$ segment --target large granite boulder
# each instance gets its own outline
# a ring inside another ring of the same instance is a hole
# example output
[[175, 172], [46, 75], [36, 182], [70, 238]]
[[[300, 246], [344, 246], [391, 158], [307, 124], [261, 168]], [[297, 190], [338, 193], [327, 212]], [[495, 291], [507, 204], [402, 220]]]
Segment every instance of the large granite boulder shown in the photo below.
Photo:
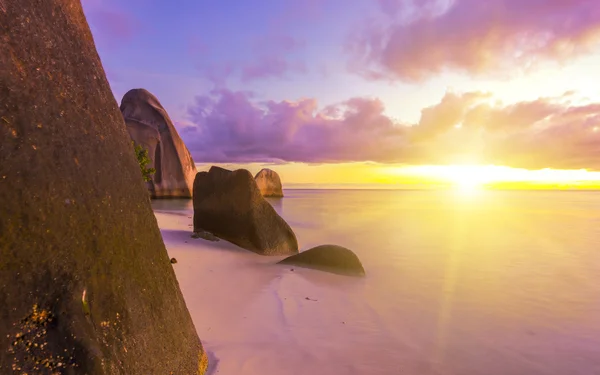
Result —
[[281, 264], [285, 264], [321, 270], [337, 274], [352, 276], [365, 276], [365, 271], [358, 257], [350, 250], [341, 246], [333, 245], [321, 245], [301, 252], [297, 255], [291, 256], [279, 262]]
[[133, 141], [148, 150], [148, 154], [152, 162], [148, 167], [157, 169], [147, 184], [152, 198], [169, 198], [174, 197], [191, 198], [193, 183], [197, 170], [194, 162], [189, 151], [179, 135], [167, 113], [156, 97], [144, 89], [132, 89], [123, 96], [120, 107], [129, 135]]
[[0, 178], [0, 374], [123, 374], [136, 375], [159, 374], [203, 374], [208, 360], [188, 311], [162, 240], [123, 120], [106, 78], [79, 0], [0, 0]]
[[298, 253], [298, 245], [296, 237], [289, 225], [277, 213], [274, 209], [262, 196], [251, 173], [244, 169], [232, 171], [212, 166], [208, 172], [199, 172], [196, 176], [194, 183], [193, 199], [194, 215], [194, 232], [209, 232], [222, 239], [226, 240], [243, 248], [264, 255], [286, 255]]
[[283, 197], [282, 183], [279, 176], [276, 172], [272, 170], [267, 168], [263, 168], [255, 175], [255, 180], [259, 189], [261, 193], [264, 197]]

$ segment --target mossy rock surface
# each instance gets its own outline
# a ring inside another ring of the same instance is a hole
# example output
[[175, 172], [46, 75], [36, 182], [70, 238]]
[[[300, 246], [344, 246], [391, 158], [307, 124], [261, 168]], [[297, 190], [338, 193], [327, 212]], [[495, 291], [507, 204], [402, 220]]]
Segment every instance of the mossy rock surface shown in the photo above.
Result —
[[[37, 373], [83, 374], [197, 374], [206, 367], [206, 357], [181, 293], [160, 234], [122, 116], [109, 86], [79, 0], [0, 0], [0, 182], [0, 374]], [[36, 352], [28, 351], [31, 342]], [[36, 371], [41, 361], [44, 367]]]

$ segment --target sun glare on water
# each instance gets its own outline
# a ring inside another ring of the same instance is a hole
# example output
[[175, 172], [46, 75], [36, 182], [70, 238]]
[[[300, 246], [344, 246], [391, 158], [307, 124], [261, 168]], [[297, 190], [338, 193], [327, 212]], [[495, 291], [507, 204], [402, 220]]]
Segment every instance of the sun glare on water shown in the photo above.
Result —
[[452, 186], [460, 193], [473, 194], [486, 188], [499, 186], [503, 184], [509, 184], [513, 187], [537, 186], [544, 187], [582, 187], [597, 188], [600, 184], [600, 172], [592, 172], [585, 170], [561, 170], [549, 169], [531, 170], [491, 165], [431, 165], [427, 166], [398, 167], [393, 174], [421, 178], [425, 181], [432, 181]]

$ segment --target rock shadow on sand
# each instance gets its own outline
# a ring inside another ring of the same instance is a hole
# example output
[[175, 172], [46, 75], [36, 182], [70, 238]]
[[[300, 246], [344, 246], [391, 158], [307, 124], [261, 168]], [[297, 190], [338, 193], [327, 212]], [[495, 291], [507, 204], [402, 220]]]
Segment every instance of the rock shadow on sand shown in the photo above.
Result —
[[288, 273], [300, 278], [304, 281], [330, 290], [343, 290], [351, 286], [354, 287], [360, 287], [365, 285], [367, 277], [354, 277], [336, 274], [316, 269], [307, 268], [291, 265], [276, 263], [274, 266], [280, 269], [280, 273]]
[[209, 364], [207, 369], [205, 375], [213, 375], [217, 373], [218, 371], [218, 366], [220, 361], [215, 355], [212, 351], [206, 351], [208, 358], [208, 360]]
[[236, 253], [247, 254], [252, 252], [239, 247], [225, 240], [220, 239], [219, 241], [211, 241], [200, 238], [191, 238], [193, 232], [189, 231], [182, 230], [166, 229], [162, 229], [161, 232], [164, 241], [185, 241], [189, 244], [193, 244], [197, 243], [202, 246], [220, 250], [228, 251]]

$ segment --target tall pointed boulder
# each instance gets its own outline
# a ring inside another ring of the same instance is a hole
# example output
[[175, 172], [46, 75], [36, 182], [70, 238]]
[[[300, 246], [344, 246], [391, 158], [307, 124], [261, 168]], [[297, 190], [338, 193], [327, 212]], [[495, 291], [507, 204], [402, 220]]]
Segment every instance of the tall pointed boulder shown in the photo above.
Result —
[[147, 183], [148, 187], [153, 198], [188, 197], [192, 196], [194, 178], [197, 172], [194, 162], [189, 151], [178, 133], [166, 111], [155, 96], [144, 89], [132, 89], [125, 94], [120, 105], [120, 109], [124, 117], [128, 132], [133, 141], [148, 150], [148, 155], [152, 162], [148, 167], [155, 168], [156, 172], [151, 176], [152, 180]]
[[123, 374], [136, 375], [159, 374], [201, 374], [206, 370], [207, 359], [186, 306], [159, 231], [122, 117], [107, 81], [79, 0], [0, 0], [0, 173], [0, 374]]

